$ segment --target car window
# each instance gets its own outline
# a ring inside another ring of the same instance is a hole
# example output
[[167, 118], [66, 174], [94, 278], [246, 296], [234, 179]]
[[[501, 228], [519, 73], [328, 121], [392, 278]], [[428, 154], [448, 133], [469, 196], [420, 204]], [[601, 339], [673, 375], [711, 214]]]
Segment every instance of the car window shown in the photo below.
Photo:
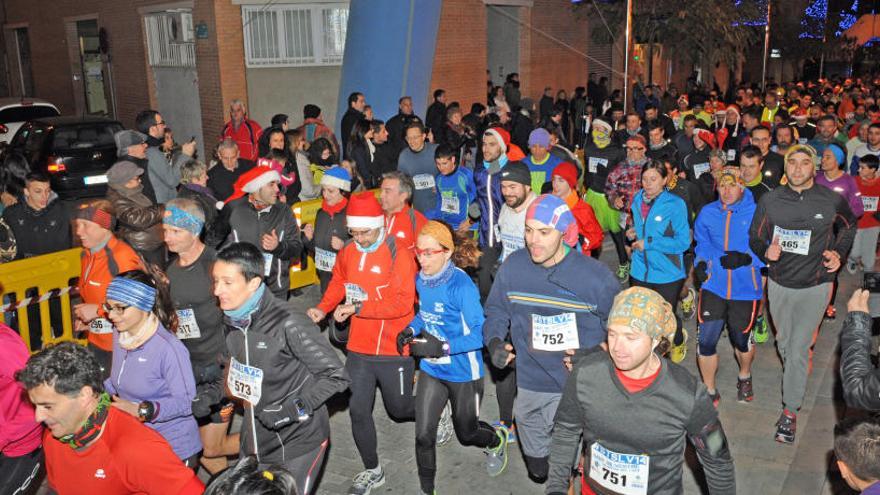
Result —
[[122, 129], [120, 124], [113, 122], [101, 122], [65, 127], [57, 127], [54, 132], [52, 146], [52, 150], [70, 150], [96, 148], [111, 146], [115, 146], [114, 134]]
[[48, 131], [46, 127], [40, 125], [34, 124], [27, 129], [27, 132], [22, 136], [25, 141], [25, 152], [28, 156], [32, 156], [40, 151], [45, 140]]
[[53, 107], [37, 105], [31, 105], [27, 106], [16, 106], [0, 110], [0, 123], [20, 122], [48, 117], [58, 116], [59, 112]]

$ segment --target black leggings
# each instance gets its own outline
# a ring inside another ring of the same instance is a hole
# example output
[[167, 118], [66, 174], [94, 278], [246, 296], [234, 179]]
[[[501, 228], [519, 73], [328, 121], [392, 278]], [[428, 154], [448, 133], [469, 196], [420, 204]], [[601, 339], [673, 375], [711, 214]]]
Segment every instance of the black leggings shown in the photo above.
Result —
[[623, 230], [616, 232], [609, 232], [610, 235], [614, 243], [617, 254], [619, 260], [619, 264], [624, 265], [628, 260], [628, 258], [625, 247], [626, 245], [625, 238], [625, 234]]
[[[313, 449], [306, 453], [280, 463], [283, 467], [293, 475], [297, 488], [296, 493], [300, 495], [309, 495], [315, 491], [318, 476], [325, 461], [326, 454], [329, 443], [329, 439], [325, 439], [323, 442]], [[266, 468], [267, 466], [260, 465], [261, 468]]]
[[387, 412], [395, 421], [408, 421], [414, 418], [413, 382], [415, 363], [411, 357], [370, 356], [353, 352], [349, 352], [345, 366], [351, 378], [349, 408], [353, 438], [366, 469], [374, 469], [379, 466], [376, 430], [372, 413], [375, 399], [376, 386], [381, 390], [383, 402]]
[[432, 377], [423, 371], [419, 377], [415, 402], [416, 428], [416, 455], [420, 484], [423, 492], [433, 493], [436, 468], [436, 438], [439, 419], [447, 401], [451, 401], [453, 426], [461, 444], [484, 448], [497, 446], [500, 441], [494, 430], [489, 424], [479, 421], [479, 406], [483, 391], [483, 378], [467, 382], [449, 382]]
[[516, 370], [513, 362], [504, 369], [499, 369], [490, 363], [488, 367], [492, 378], [496, 386], [496, 396], [499, 408], [499, 420], [505, 424], [508, 428], [512, 427], [513, 421], [513, 407], [517, 392], [516, 377]]
[[682, 322], [676, 311], [677, 306], [681, 290], [686, 279], [677, 280], [672, 282], [659, 284], [639, 281], [631, 277], [630, 282], [631, 287], [635, 286], [648, 288], [660, 294], [662, 298], [672, 305], [673, 312], [676, 319], [676, 332], [672, 343], [679, 346], [684, 340], [682, 329]]
[[37, 492], [45, 475], [45, 467], [42, 448], [38, 448], [27, 454], [16, 457], [8, 457], [0, 454], [0, 495], [29, 495]]

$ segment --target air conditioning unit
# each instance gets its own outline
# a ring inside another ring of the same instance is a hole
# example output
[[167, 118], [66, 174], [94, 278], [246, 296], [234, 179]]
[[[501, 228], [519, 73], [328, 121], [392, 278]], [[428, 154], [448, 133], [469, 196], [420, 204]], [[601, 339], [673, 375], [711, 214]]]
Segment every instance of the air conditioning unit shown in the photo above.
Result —
[[191, 11], [168, 12], [168, 21], [171, 43], [190, 43], [195, 41], [194, 31]]

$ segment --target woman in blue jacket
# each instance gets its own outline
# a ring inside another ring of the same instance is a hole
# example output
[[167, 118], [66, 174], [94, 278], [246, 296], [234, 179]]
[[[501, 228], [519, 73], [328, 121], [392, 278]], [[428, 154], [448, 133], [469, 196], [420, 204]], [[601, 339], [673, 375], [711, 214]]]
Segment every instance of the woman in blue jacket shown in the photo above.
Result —
[[[642, 188], [634, 197], [632, 207], [633, 226], [627, 233], [632, 243], [632, 264], [630, 276], [630, 286], [642, 286], [656, 291], [675, 308], [686, 277], [683, 255], [691, 243], [687, 206], [681, 198], [667, 191], [665, 187], [668, 170], [661, 161], [651, 161], [644, 165], [641, 178]], [[677, 363], [684, 359], [686, 351], [686, 334], [682, 328], [680, 319], [677, 315], [677, 328], [671, 353], [672, 360]]]
[[416, 242], [416, 255], [421, 266], [416, 283], [420, 309], [410, 326], [397, 336], [398, 350], [403, 355], [404, 346], [409, 346], [410, 354], [422, 358], [416, 397], [416, 456], [422, 493], [433, 494], [436, 469], [436, 439], [439, 420], [447, 401], [451, 402], [454, 429], [461, 443], [486, 449], [486, 466], [490, 476], [499, 476], [507, 466], [508, 430], [503, 426], [495, 428], [479, 420], [479, 402], [483, 392], [482, 327], [484, 319], [478, 291], [468, 274], [459, 267], [475, 267], [480, 254], [473, 239], [461, 235], [456, 239], [448, 225], [431, 220], [421, 230]]
[[178, 322], [167, 284], [157, 284], [155, 277], [140, 271], [127, 271], [116, 276], [108, 286], [104, 309], [113, 325], [113, 354], [111, 375], [103, 384], [113, 400], [113, 406], [132, 415], [163, 436], [180, 459], [190, 468], [197, 470], [202, 446], [197, 423], [192, 413], [192, 402], [197, 392], [188, 350], [175, 334]]

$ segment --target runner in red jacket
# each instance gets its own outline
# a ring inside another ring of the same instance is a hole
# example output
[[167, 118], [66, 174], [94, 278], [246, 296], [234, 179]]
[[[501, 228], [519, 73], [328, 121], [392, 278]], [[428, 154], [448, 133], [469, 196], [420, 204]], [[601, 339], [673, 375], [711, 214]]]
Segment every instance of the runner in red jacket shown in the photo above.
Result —
[[583, 254], [596, 256], [600, 253], [604, 234], [591, 206], [580, 197], [577, 191], [577, 168], [569, 162], [563, 162], [555, 167], [552, 173], [552, 193], [565, 201], [575, 218], [578, 228], [578, 243]]

